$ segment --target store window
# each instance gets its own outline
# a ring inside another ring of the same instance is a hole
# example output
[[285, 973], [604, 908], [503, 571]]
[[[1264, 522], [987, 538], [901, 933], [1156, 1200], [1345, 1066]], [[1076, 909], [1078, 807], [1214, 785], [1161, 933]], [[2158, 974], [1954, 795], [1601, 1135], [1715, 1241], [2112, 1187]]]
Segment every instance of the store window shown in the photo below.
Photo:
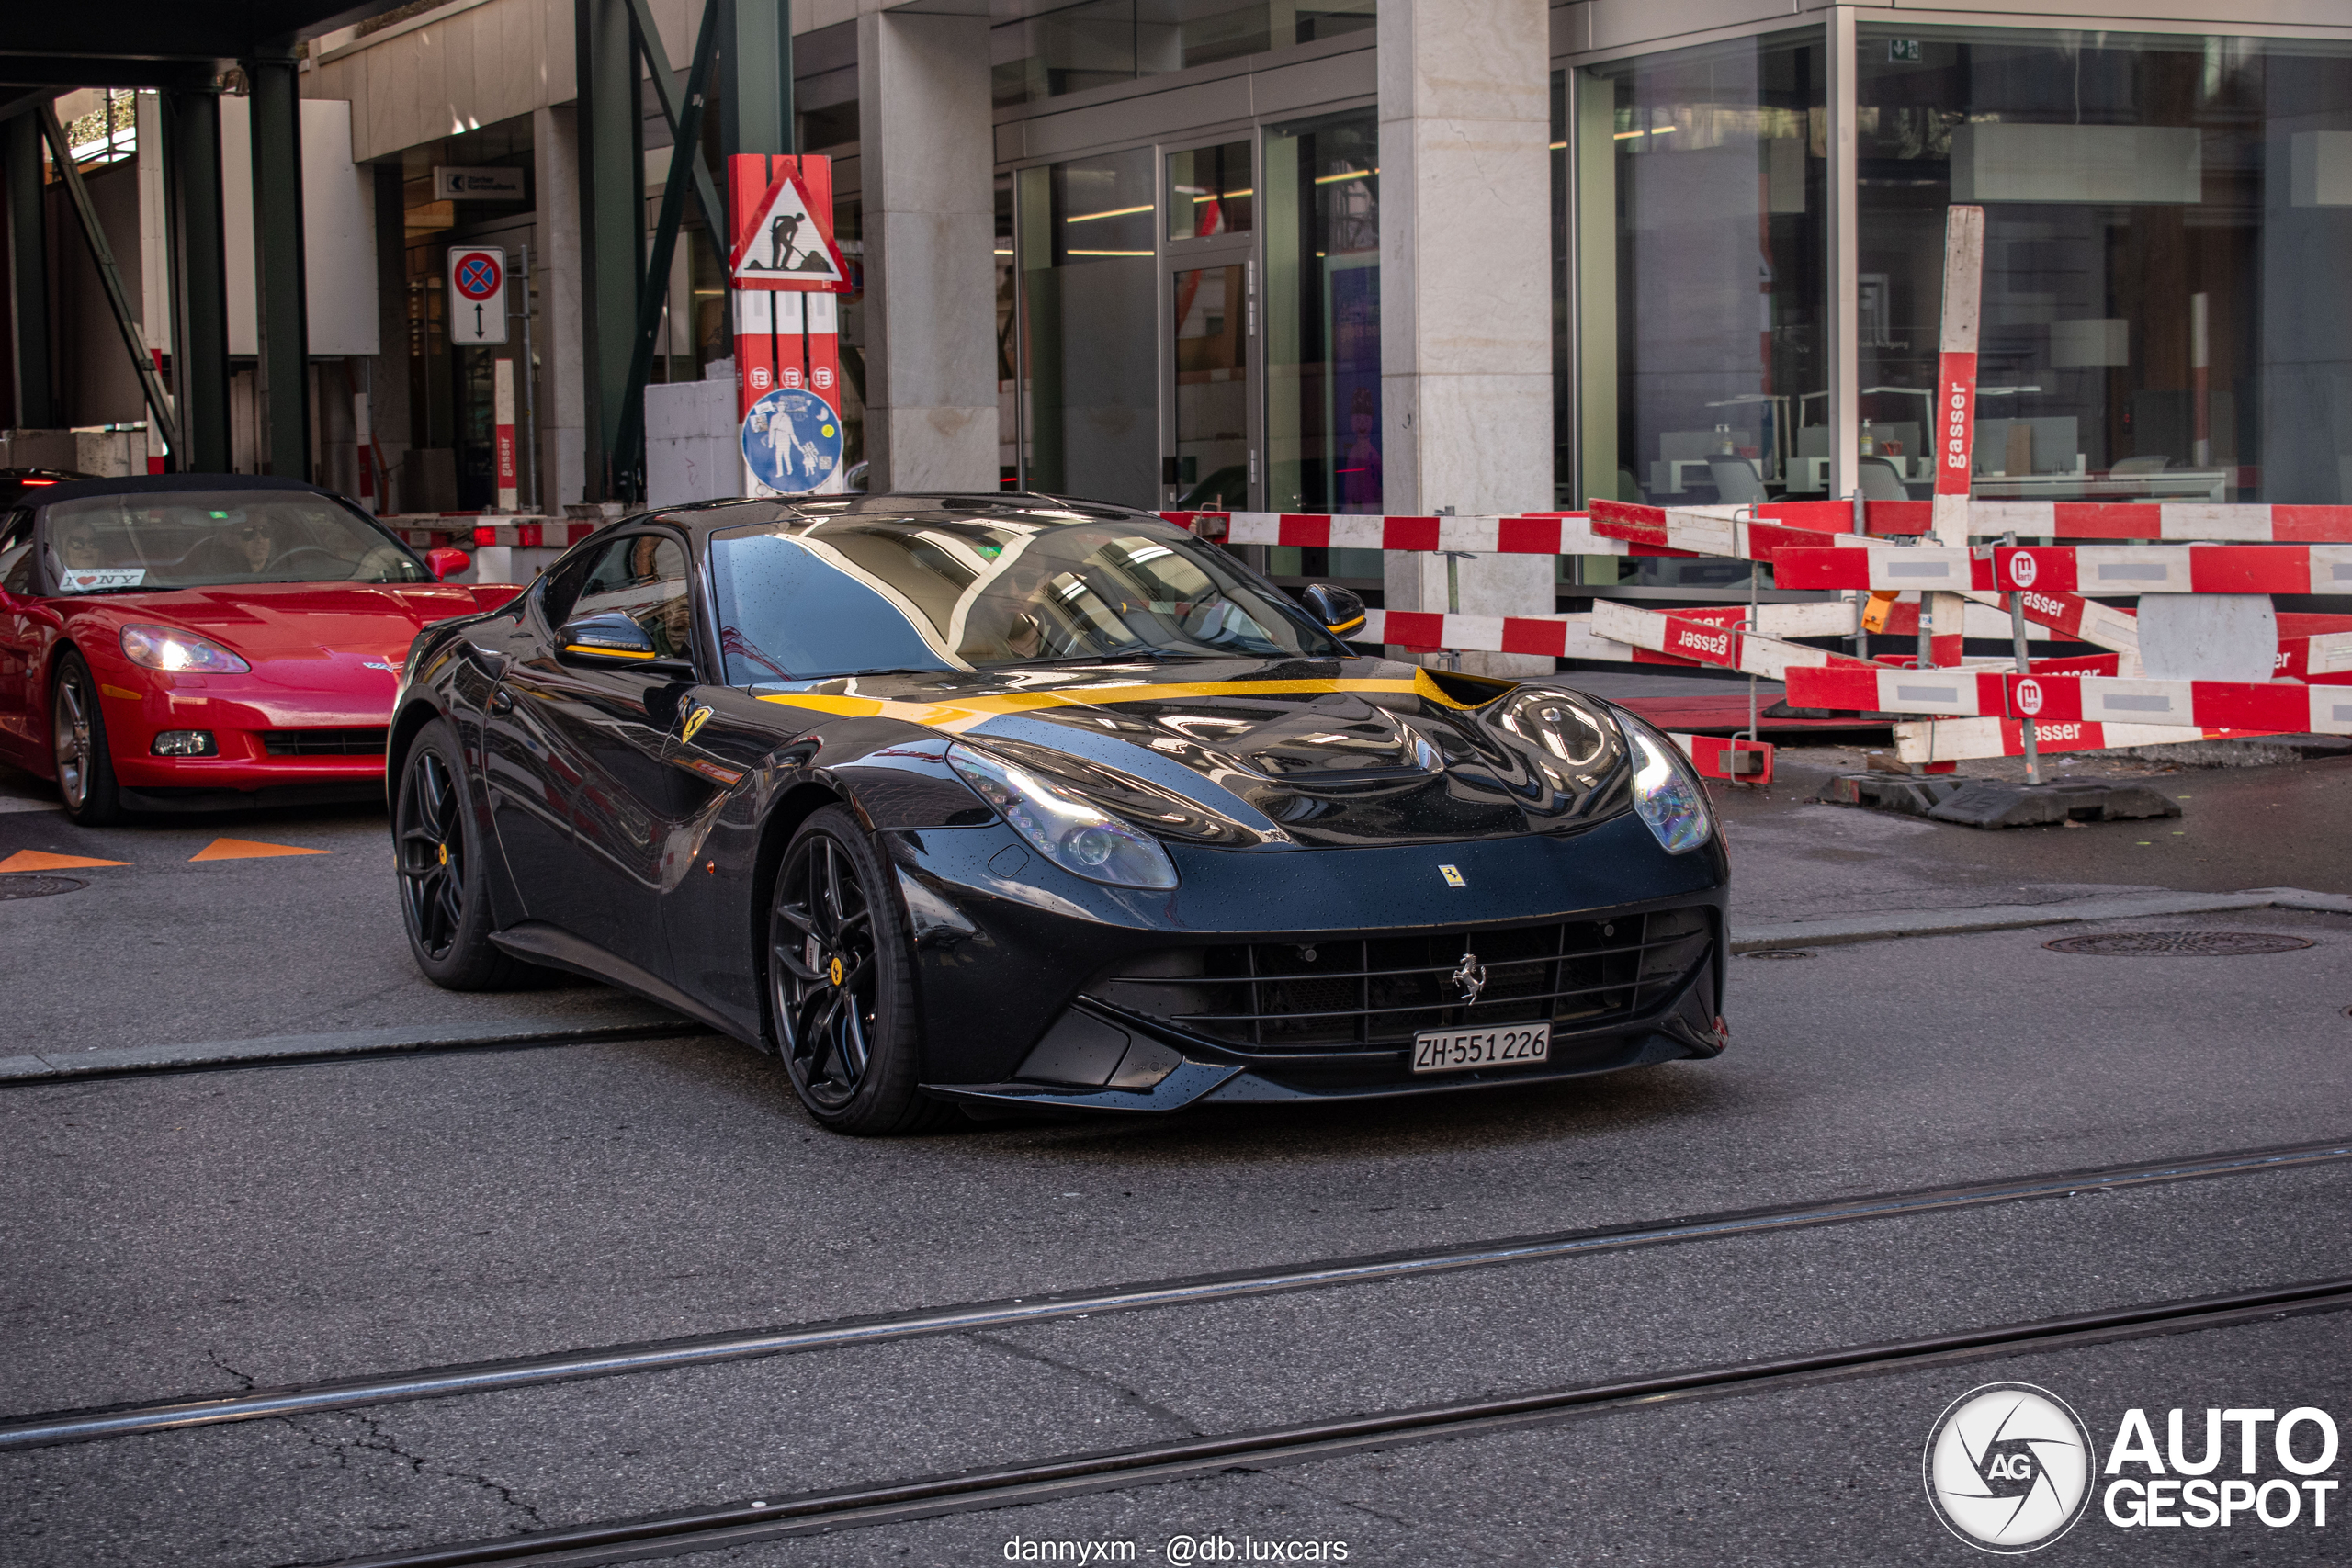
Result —
[[1249, 232], [1252, 227], [1255, 193], [1251, 170], [1250, 143], [1246, 140], [1170, 153], [1168, 158], [1167, 239], [1176, 241]]
[[1148, 147], [1021, 171], [1015, 176], [1014, 224], [1021, 290], [1023, 426], [1029, 487], [1147, 508], [1157, 506], [1159, 447], [1156, 343], [1156, 156]]
[[[1574, 160], [1577, 426], [1583, 495], [1664, 504], [1737, 503], [1827, 493], [1825, 51], [1818, 30], [1806, 29], [1613, 62], [1577, 72], [1562, 154]], [[1598, 556], [1586, 560], [1584, 581], [1662, 586], [1724, 586], [1747, 581], [1747, 567], [1736, 562], [1636, 561]]]
[[1862, 410], [1872, 455], [1889, 457], [1918, 494], [1917, 430], [1935, 373], [1945, 208], [1955, 202], [1982, 204], [1986, 214], [1974, 493], [1996, 498], [2352, 502], [2352, 313], [2345, 310], [2346, 258], [2352, 251], [2352, 45], [2274, 39], [1904, 27], [1862, 29], [1858, 69]]
[[[1383, 508], [1379, 283], [1379, 157], [1376, 111], [1368, 108], [1270, 130], [1265, 137], [1265, 363], [1267, 503], [1277, 512], [1379, 513]], [[1379, 579], [1378, 551], [1274, 551], [1269, 566], [1276, 574]]]
[[1730, 503], [1827, 491], [1827, 358], [1826, 355], [1826, 80], [1819, 34], [1808, 29], [1639, 57], [1579, 71], [1574, 109], [1581, 423], [1584, 495], [1655, 503]]
[[995, 103], [1003, 107], [1374, 28], [1376, 0], [1088, 0], [994, 27], [991, 36]]

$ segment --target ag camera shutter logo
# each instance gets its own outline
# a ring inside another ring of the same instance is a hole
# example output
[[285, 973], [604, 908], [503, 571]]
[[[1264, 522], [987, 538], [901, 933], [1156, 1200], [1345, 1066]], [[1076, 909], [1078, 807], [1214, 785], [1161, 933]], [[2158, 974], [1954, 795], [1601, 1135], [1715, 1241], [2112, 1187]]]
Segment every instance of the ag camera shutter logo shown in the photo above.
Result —
[[1928, 1496], [1939, 1520], [1962, 1540], [1990, 1553], [2015, 1555], [2033, 1551], [2061, 1537], [2079, 1520], [2089, 1504], [2096, 1460], [2087, 1430], [2068, 1405], [2046, 1390], [2026, 1383], [2002, 1382], [1974, 1388], [1952, 1404], [1931, 1428], [1922, 1461]]

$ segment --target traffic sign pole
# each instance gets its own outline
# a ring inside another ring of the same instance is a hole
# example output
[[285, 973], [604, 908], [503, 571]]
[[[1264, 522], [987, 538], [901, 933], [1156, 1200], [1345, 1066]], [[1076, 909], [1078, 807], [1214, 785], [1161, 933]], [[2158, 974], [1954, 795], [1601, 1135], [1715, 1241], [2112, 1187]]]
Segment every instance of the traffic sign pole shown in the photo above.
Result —
[[451, 343], [465, 345], [499, 345], [509, 341], [505, 296], [507, 277], [504, 249], [487, 246], [451, 246], [448, 253], [445, 309]]
[[518, 488], [514, 361], [506, 356], [493, 361], [493, 421], [497, 511], [510, 514], [517, 510]]
[[848, 268], [831, 236], [832, 186], [830, 158], [740, 154], [729, 160], [729, 202], [734, 231], [731, 261], [739, 421], [747, 495], [840, 491], [845, 488], [840, 379], [838, 294], [849, 288]]

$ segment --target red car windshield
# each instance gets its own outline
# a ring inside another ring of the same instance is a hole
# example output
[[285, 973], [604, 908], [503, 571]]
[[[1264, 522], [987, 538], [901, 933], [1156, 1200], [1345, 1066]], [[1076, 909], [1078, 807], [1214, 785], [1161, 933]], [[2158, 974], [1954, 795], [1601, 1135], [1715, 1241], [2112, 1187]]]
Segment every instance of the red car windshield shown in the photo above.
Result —
[[412, 583], [432, 581], [420, 560], [389, 534], [322, 496], [281, 491], [113, 494], [68, 500], [47, 508], [44, 520], [48, 563], [60, 592], [73, 594], [251, 583], [294, 582]]

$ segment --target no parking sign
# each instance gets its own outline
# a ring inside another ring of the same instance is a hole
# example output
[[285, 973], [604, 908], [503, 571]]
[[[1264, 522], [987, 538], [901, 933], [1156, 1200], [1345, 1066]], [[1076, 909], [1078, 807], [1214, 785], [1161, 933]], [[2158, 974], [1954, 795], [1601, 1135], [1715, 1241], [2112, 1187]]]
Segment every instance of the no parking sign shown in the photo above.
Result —
[[447, 253], [447, 292], [445, 302], [451, 343], [462, 344], [502, 344], [507, 342], [504, 253], [502, 247], [452, 246]]

